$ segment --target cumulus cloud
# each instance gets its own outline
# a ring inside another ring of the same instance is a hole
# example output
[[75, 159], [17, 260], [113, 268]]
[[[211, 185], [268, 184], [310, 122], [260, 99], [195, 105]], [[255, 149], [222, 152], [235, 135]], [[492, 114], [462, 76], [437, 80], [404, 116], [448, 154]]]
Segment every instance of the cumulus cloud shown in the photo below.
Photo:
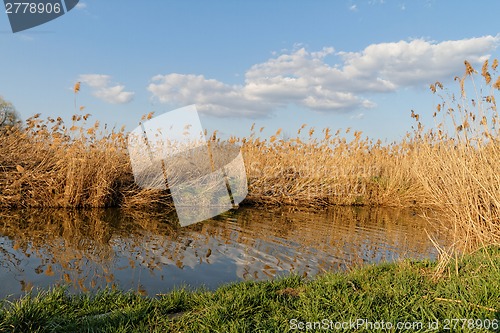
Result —
[[500, 40], [500, 36], [486, 36], [484, 37], [434, 43], [421, 39], [391, 43], [372, 44], [360, 52], [338, 52], [344, 61], [343, 71], [349, 76], [356, 78], [363, 77], [368, 80], [381, 79], [389, 83], [395, 88], [403, 86], [410, 86], [429, 83], [438, 80], [445, 80], [464, 70], [464, 60], [478, 64], [489, 58], [489, 54], [497, 47]]
[[244, 115], [253, 116], [264, 115], [271, 109], [279, 104], [272, 101], [258, 100], [244, 94], [244, 86], [232, 85], [228, 85], [213, 79], [208, 79], [201, 75], [167, 74], [169, 75], [158, 75], [152, 78], [152, 83], [148, 86], [148, 90], [162, 102], [166, 103], [173, 102], [181, 104], [191, 104], [196, 103], [199, 111], [208, 113], [219, 116], [232, 115]]
[[[500, 40], [500, 36], [486, 36], [475, 38], [452, 41], [436, 42], [420, 39], [387, 43], [373, 44], [358, 52], [336, 52], [331, 46], [312, 53], [302, 46], [290, 52], [277, 55], [266, 61], [252, 66], [246, 71], [244, 84], [231, 85], [199, 75], [173, 73], [153, 77], [147, 89], [161, 102], [183, 104], [196, 103], [201, 111], [220, 116], [232, 116], [239, 115], [253, 117], [267, 115], [278, 108], [293, 104], [306, 108], [323, 112], [344, 112], [352, 110], [361, 110], [374, 107], [375, 103], [366, 97], [374, 94], [394, 92], [401, 88], [426, 85], [437, 80], [445, 81], [462, 72], [465, 58], [473, 64], [478, 64], [487, 59], [492, 51], [496, 49]], [[338, 63], [331, 65], [326, 59], [331, 56], [335, 56], [339, 59]]]
[[124, 104], [128, 103], [132, 100], [134, 96], [134, 92], [130, 92], [124, 91], [125, 87], [122, 85], [111, 85], [111, 78], [109, 75], [95, 74], [84, 74], [79, 76], [79, 81], [91, 87], [93, 91], [92, 94], [96, 97], [106, 102], [114, 104]]

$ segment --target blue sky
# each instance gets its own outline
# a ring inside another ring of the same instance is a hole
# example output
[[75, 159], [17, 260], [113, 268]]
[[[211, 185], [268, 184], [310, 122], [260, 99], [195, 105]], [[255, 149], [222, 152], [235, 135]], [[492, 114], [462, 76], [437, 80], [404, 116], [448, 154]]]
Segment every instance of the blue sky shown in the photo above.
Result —
[[190, 104], [196, 104], [206, 127], [230, 135], [243, 136], [249, 134], [252, 123], [266, 128], [263, 134], [268, 135], [282, 127], [284, 135], [294, 136], [303, 122], [319, 130], [327, 126], [333, 130], [350, 127], [376, 139], [398, 140], [412, 126], [411, 109], [423, 115], [430, 115], [437, 100], [427, 87], [438, 79], [453, 88], [453, 76], [463, 74], [465, 58], [475, 65], [489, 58], [498, 58], [500, 2], [486, 0], [481, 7], [468, 2], [427, 0], [299, 1], [171, 1], [85, 0], [64, 16], [32, 29], [12, 34], [6, 13], [0, 13], [0, 96], [13, 103], [23, 119], [39, 112], [46, 116], [62, 116], [67, 120], [75, 113], [73, 85], [81, 80], [81, 90], [77, 97], [77, 107], [85, 106], [83, 113], [92, 113], [92, 120], [131, 130], [138, 125], [142, 115], [154, 111], [158, 114]]

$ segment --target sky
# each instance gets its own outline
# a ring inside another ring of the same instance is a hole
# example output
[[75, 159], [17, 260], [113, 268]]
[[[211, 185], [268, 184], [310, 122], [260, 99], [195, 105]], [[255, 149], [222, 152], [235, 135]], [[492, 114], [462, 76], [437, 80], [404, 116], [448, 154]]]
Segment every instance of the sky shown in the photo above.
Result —
[[[457, 87], [453, 77], [464, 74], [464, 59], [477, 67], [485, 60], [499, 57], [500, 29], [498, 23], [499, 1], [484, 1], [479, 4], [464, 1], [410, 0], [326, 0], [184, 1], [158, 0], [143, 1], [117, 0], [81, 0], [75, 9], [50, 22], [22, 32], [12, 33], [6, 13], [0, 13], [0, 96], [14, 104], [22, 119], [26, 119], [36, 113], [69, 120], [74, 113], [92, 114], [90, 120], [132, 130], [139, 124], [142, 115], [155, 111], [155, 115], [196, 103], [204, 127], [211, 131], [216, 129], [224, 136], [247, 136], [254, 122], [257, 128], [264, 127], [263, 136], [269, 136], [281, 128], [284, 136], [294, 136], [303, 123], [318, 130], [328, 127], [333, 130], [351, 128], [371, 138], [392, 141], [402, 138], [414, 122], [409, 115], [412, 109], [428, 120], [439, 100], [429, 89], [429, 84], [439, 81], [449, 88]], [[76, 82], [81, 82], [81, 91], [75, 96], [73, 89]]]

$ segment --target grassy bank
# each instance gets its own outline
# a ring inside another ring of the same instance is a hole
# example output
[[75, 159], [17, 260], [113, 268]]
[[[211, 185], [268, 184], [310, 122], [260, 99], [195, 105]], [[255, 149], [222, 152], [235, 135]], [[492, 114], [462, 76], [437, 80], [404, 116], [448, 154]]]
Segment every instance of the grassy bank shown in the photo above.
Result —
[[[435, 223], [445, 223], [454, 234], [461, 247], [473, 249], [483, 245], [500, 242], [500, 122], [494, 93], [500, 88], [500, 79], [497, 75], [498, 60], [491, 63], [485, 62], [481, 73], [476, 73], [467, 62], [464, 76], [457, 79], [460, 89], [456, 95], [444, 89], [439, 81], [431, 86], [432, 92], [439, 96], [440, 102], [433, 113], [435, 127], [426, 129], [419, 120], [422, 115], [411, 112], [416, 124], [402, 141], [388, 144], [362, 137], [362, 132], [331, 133], [330, 128], [323, 129], [321, 137], [314, 135], [315, 129], [302, 126], [295, 137], [284, 138], [280, 130], [268, 140], [260, 139], [257, 129], [247, 138], [232, 138], [227, 141], [241, 144], [247, 175], [249, 192], [245, 202], [249, 204], [321, 207], [331, 205], [418, 206], [442, 210], [445, 218]], [[35, 115], [20, 126], [0, 129], [0, 207], [90, 207], [119, 206], [125, 208], [172, 208], [172, 202], [167, 191], [140, 189], [134, 183], [126, 146], [127, 134], [122, 130], [105, 130], [99, 124], [89, 125], [91, 115], [75, 115], [71, 124], [64, 124], [62, 119], [41, 119]], [[481, 77], [484, 82], [480, 90], [474, 85]], [[473, 91], [469, 97], [464, 90], [469, 85]], [[211, 140], [220, 141], [213, 133]], [[345, 139], [351, 134], [352, 140]]]
[[213, 292], [180, 290], [150, 298], [128, 293], [106, 291], [93, 295], [70, 296], [60, 289], [27, 296], [12, 303], [4, 302], [0, 315], [0, 331], [11, 332], [229, 332], [276, 332], [297, 331], [310, 325], [320, 331], [319, 327], [341, 328], [343, 324], [346, 331], [373, 332], [377, 327], [394, 328], [386, 331], [442, 331], [469, 332], [500, 331], [500, 248], [488, 248], [464, 257], [455, 262], [451, 262], [436, 276], [436, 263], [425, 261], [416, 262], [408, 261], [366, 267], [346, 273], [326, 274], [307, 281], [296, 276], [267, 282], [248, 282], [225, 286]]

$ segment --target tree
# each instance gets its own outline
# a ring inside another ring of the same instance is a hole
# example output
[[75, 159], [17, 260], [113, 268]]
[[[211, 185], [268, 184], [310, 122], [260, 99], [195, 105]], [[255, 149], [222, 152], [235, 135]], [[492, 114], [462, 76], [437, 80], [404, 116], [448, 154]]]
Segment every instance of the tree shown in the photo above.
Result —
[[10, 102], [6, 101], [0, 96], [0, 126], [11, 126], [15, 124], [19, 121], [19, 116], [14, 106]]

